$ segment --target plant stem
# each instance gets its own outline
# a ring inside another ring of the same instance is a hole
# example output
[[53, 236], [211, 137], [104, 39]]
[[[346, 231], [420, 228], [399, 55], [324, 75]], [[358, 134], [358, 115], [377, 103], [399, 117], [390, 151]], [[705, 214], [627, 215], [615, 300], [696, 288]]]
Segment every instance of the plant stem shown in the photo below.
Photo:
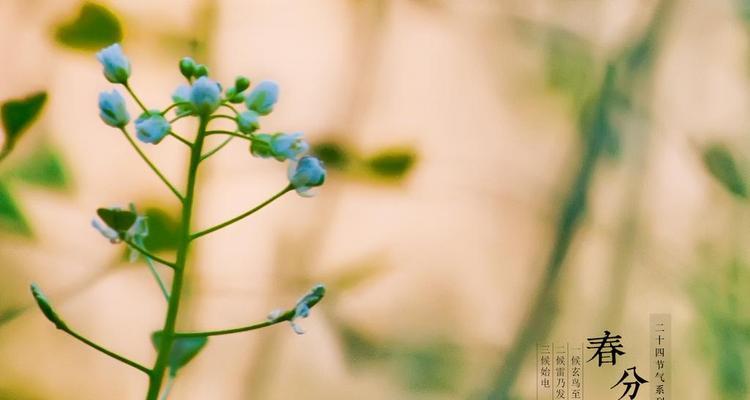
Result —
[[206, 127], [209, 121], [208, 116], [201, 116], [199, 126], [194, 145], [191, 150], [190, 160], [185, 195], [182, 206], [182, 212], [179, 242], [169, 303], [167, 313], [162, 331], [162, 338], [160, 342], [156, 362], [150, 374], [149, 385], [146, 400], [157, 400], [161, 388], [171, 349], [175, 337], [174, 334], [182, 292], [182, 288], [187, 260], [189, 247], [191, 240], [190, 232], [197, 172], [205, 136]]
[[207, 135], [220, 135], [218, 134], [228, 135], [233, 137], [237, 137], [248, 140], [252, 140], [252, 136], [249, 136], [245, 135], [235, 132], [224, 130], [211, 130], [207, 132]]
[[192, 147], [192, 143], [186, 139], [172, 131], [170, 131], [169, 134], [171, 136], [178, 140], [189, 147]]
[[148, 110], [140, 100], [134, 92], [128, 83], [123, 84], [123, 85], [137, 103], [144, 113], [148, 113]]
[[123, 134], [131, 145], [137, 152], [140, 156], [147, 164], [157, 175], [168, 188], [177, 196], [179, 200], [184, 202], [184, 198], [182, 195], [174, 186], [161, 172], [145, 154], [130, 136], [124, 128], [120, 128]]
[[294, 315], [294, 309], [293, 309], [286, 312], [280, 316], [272, 320], [267, 320], [263, 322], [241, 327], [222, 330], [199, 332], [179, 332], [175, 333], [175, 337], [185, 338], [188, 337], [202, 337], [224, 335], [255, 330], [274, 325], [285, 321], [289, 321]]
[[201, 161], [205, 160], [206, 159], [219, 151], [224, 147], [233, 139], [234, 139], [234, 136], [229, 136], [228, 138], [223, 141], [223, 142], [207, 153], [201, 157]]
[[132, 241], [127, 239], [123, 239], [124, 242], [139, 252], [144, 256], [167, 266], [171, 268], [175, 268], [175, 263], [167, 261], [163, 259], [152, 254], [141, 246]]
[[144, 256], [147, 264], [150, 270], [161, 290], [166, 301], [169, 302], [169, 293], [164, 283], [151, 258], [147, 256]]
[[69, 328], [67, 328], [62, 330], [78, 340], [99, 351], [113, 358], [139, 370], [145, 373], [150, 375], [151, 371], [147, 367], [143, 366], [138, 363], [118, 354], [111, 351], [97, 344]]
[[263, 208], [286, 193], [294, 189], [293, 185], [289, 185], [273, 196], [257, 206], [229, 220], [217, 225], [202, 231], [196, 233], [190, 236], [190, 240], [194, 240], [200, 237], [225, 227], [243, 219], [248, 216]]

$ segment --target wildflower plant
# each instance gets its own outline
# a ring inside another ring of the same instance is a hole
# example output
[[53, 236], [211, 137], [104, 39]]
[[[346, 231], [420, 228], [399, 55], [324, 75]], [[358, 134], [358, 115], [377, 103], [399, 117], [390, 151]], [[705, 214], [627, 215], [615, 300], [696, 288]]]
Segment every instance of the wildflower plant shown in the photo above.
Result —
[[[142, 256], [158, 284], [168, 304], [163, 326], [151, 339], [157, 354], [153, 366], [148, 367], [109, 350], [80, 334], [67, 324], [54, 309], [50, 301], [36, 284], [32, 284], [31, 291], [43, 314], [59, 329], [97, 350], [146, 374], [149, 381], [146, 400], [165, 399], [179, 370], [197, 355], [207, 343], [209, 337], [255, 330], [288, 321], [296, 334], [304, 333], [297, 323], [298, 319], [308, 317], [311, 308], [323, 298], [326, 287], [317, 284], [290, 309], [273, 311], [264, 321], [250, 325], [227, 329], [199, 332], [179, 332], [176, 326], [190, 247], [193, 241], [248, 217], [287, 193], [294, 191], [305, 197], [310, 196], [313, 189], [324, 184], [327, 172], [317, 158], [305, 154], [309, 147], [300, 133], [260, 133], [260, 118], [271, 113], [279, 97], [278, 84], [266, 80], [251, 88], [251, 80], [239, 76], [232, 86], [223, 91], [219, 83], [210, 78], [207, 67], [187, 57], [179, 61], [179, 70], [188, 83], [178, 87], [172, 94], [173, 103], [163, 109], [147, 108], [130, 86], [131, 66], [120, 45], [115, 43], [96, 54], [107, 80], [124, 88], [138, 105], [140, 113], [133, 122], [136, 140], [156, 146], [169, 137], [186, 145], [190, 154], [185, 188], [181, 190], [168, 179], [141, 149], [127, 127], [132, 120], [122, 95], [117, 88], [99, 95], [99, 114], [104, 123], [119, 130], [142, 159], [179, 201], [182, 208], [176, 259], [168, 260], [151, 253], [146, 247], [144, 239], [148, 236], [148, 219], [131, 204], [129, 208], [100, 208], [92, 224], [111, 244], [125, 244], [130, 250], [131, 262]], [[234, 138], [249, 142], [249, 153], [256, 157], [288, 162], [288, 183], [268, 200], [233, 218], [203, 230], [192, 231], [192, 223], [197, 175], [202, 162], [216, 154]], [[197, 131], [192, 141], [174, 132], [172, 124], [182, 118], [196, 118], [199, 122]], [[154, 265], [154, 261], [171, 269], [173, 277], [169, 290]], [[234, 130], [211, 129], [212, 122], [218, 119], [231, 120], [236, 126]], [[210, 150], [205, 149], [206, 139], [212, 135], [227, 136], [223, 142]], [[239, 110], [243, 103], [246, 110]]]

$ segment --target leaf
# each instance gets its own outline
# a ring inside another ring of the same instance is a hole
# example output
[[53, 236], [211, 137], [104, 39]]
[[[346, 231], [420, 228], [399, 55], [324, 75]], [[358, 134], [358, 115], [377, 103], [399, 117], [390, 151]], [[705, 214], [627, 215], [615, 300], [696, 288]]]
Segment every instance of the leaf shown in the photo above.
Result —
[[22, 99], [9, 100], [0, 107], [0, 111], [3, 128], [5, 132], [5, 140], [4, 149], [9, 150], [13, 148], [23, 132], [25, 131], [38, 115], [46, 101], [47, 97], [46, 92], [39, 92]]
[[344, 146], [334, 141], [325, 141], [313, 145], [311, 153], [319, 158], [325, 165], [327, 167], [340, 170], [345, 170], [350, 165], [352, 157]]
[[158, 252], [166, 250], [176, 250], [179, 242], [179, 221], [174, 215], [159, 207], [150, 207], [145, 210], [145, 215], [147, 219], [149, 230], [149, 235], [144, 239], [144, 246], [153, 252]]
[[437, 392], [453, 391], [457, 389], [461, 373], [462, 359], [459, 347], [449, 343], [433, 343], [424, 345], [406, 347], [397, 352], [396, 359], [401, 371], [398, 375], [410, 390], [420, 392], [426, 391]]
[[382, 345], [367, 337], [350, 327], [340, 325], [339, 332], [343, 347], [348, 360], [352, 367], [356, 367], [364, 363], [379, 360], [386, 360], [390, 355], [390, 350], [388, 346]]
[[703, 155], [703, 161], [710, 174], [726, 189], [731, 193], [741, 198], [748, 198], [747, 186], [737, 166], [736, 162], [729, 149], [720, 144], [712, 144], [705, 149]]
[[134, 224], [137, 216], [132, 211], [113, 208], [97, 208], [97, 213], [107, 226], [118, 232], [125, 232]]
[[7, 187], [0, 181], [0, 227], [25, 236], [31, 236], [32, 233], [26, 219], [16, 203]]
[[67, 172], [61, 157], [57, 150], [47, 144], [43, 144], [35, 148], [37, 149], [26, 159], [22, 161], [10, 171], [11, 176], [15, 177], [28, 183], [54, 189], [66, 189], [70, 184], [70, 179]]
[[547, 32], [546, 61], [546, 81], [549, 86], [567, 95], [576, 107], [580, 107], [593, 90], [596, 80], [595, 61], [591, 47], [591, 43], [578, 36], [563, 30], [555, 29]]
[[105, 7], [91, 2], [86, 2], [82, 6], [78, 14], [75, 19], [61, 24], [56, 30], [55, 37], [58, 42], [66, 46], [83, 50], [97, 50], [113, 43], [122, 41], [122, 28], [117, 16]]
[[[174, 340], [169, 356], [168, 363], [171, 376], [176, 376], [178, 370], [186, 365], [201, 351], [208, 341], [208, 337], [181, 337]], [[162, 331], [157, 331], [152, 334], [152, 342], [154, 346], [158, 351], [161, 341]]]
[[416, 155], [413, 150], [406, 148], [394, 148], [382, 150], [370, 157], [365, 161], [366, 165], [371, 172], [379, 177], [391, 179], [402, 179], [409, 171], [413, 166], [416, 160]]

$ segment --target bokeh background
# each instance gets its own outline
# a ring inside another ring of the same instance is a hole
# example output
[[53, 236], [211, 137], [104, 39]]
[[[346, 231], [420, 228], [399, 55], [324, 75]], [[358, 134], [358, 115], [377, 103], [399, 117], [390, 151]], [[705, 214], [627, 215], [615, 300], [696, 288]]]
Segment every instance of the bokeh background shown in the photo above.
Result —
[[[212, 338], [207, 348], [181, 373], [170, 399], [533, 399], [535, 394], [534, 343], [545, 341], [578, 343], [607, 329], [622, 335], [628, 357], [621, 365], [648, 372], [649, 313], [672, 314], [674, 397], [681, 399], [748, 399], [750, 351], [750, 293], [748, 177], [750, 165], [750, 2], [739, 0], [251, 0], [139, 1], [0, 0], [0, 102], [46, 91], [47, 99], [38, 117], [0, 165], [0, 399], [140, 399], [147, 386], [142, 374], [91, 350], [53, 328], [32, 303], [27, 284], [38, 281], [70, 325], [95, 340], [148, 365], [155, 359], [148, 335], [161, 327], [165, 304], [145, 265], [127, 263], [122, 246], [111, 245], [89, 226], [97, 207], [134, 203], [149, 215], [152, 232], [147, 247], [168, 257], [173, 250], [178, 205], [117, 132], [101, 123], [96, 108], [98, 92], [110, 89], [93, 52], [120, 39], [133, 65], [132, 85], [149, 106], [162, 109], [181, 80], [177, 60], [187, 54], [208, 65], [212, 76], [228, 85], [239, 74], [280, 82], [280, 102], [262, 126], [269, 131], [303, 131], [329, 169], [329, 179], [316, 198], [306, 199], [288, 195], [250, 219], [201, 240], [192, 253], [187, 294], [178, 324], [186, 330], [232, 327], [262, 320], [271, 309], [289, 306], [314, 283], [325, 282], [329, 294], [302, 324], [308, 333], [299, 337], [284, 325], [240, 335]], [[284, 165], [251, 157], [245, 144], [234, 142], [204, 166], [199, 179], [197, 226], [211, 226], [260, 202], [287, 184]], [[146, 151], [175, 182], [183, 182], [188, 153], [180, 143], [168, 139]], [[587, 368], [586, 397], [616, 399], [621, 393], [609, 389], [623, 372]], [[186, 122], [175, 130], [190, 136], [196, 127]]]

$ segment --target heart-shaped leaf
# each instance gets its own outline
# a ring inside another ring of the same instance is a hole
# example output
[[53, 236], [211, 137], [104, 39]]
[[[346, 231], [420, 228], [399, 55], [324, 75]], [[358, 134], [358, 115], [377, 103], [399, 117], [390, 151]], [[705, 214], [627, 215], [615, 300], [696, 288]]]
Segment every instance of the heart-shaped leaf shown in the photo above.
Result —
[[137, 215], [132, 211], [113, 208], [97, 208], [97, 213], [107, 226], [118, 232], [125, 232], [135, 223]]
[[[176, 376], [178, 370], [189, 363], [203, 348], [207, 344], [208, 338], [206, 337], [185, 337], [183, 338], [176, 338], [172, 345], [168, 360], [168, 364], [171, 376]], [[162, 331], [157, 331], [152, 334], [152, 343], [158, 352], [161, 343], [162, 335]]]
[[71, 21], [66, 22], [62, 24], [57, 28], [55, 36], [57, 41], [62, 44], [73, 48], [85, 50], [97, 50], [113, 43], [122, 41], [122, 29], [117, 17], [108, 9], [100, 5], [94, 3], [86, 2], [82, 6], [77, 16]]
[[0, 112], [3, 128], [5, 132], [5, 140], [4, 149], [8, 151], [13, 148], [23, 132], [24, 132], [37, 116], [41, 110], [47, 98], [46, 92], [39, 92], [22, 99], [9, 100], [0, 106]]
[[34, 152], [27, 158], [21, 161], [9, 171], [10, 176], [21, 180], [27, 183], [41, 186], [52, 189], [66, 189], [70, 184], [70, 179], [59, 151], [46, 143], [44, 143], [35, 148]]

